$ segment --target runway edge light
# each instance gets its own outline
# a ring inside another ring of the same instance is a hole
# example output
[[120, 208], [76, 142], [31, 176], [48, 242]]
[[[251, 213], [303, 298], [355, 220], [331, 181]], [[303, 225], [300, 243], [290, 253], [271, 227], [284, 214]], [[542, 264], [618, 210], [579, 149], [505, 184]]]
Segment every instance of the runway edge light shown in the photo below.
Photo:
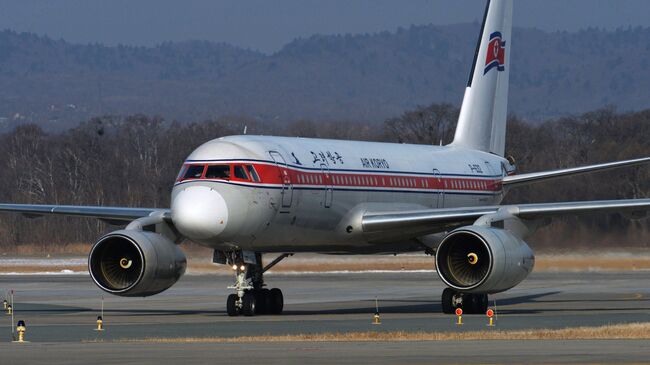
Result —
[[456, 324], [459, 325], [463, 325], [462, 318], [463, 311], [462, 308], [457, 308], [455, 311], [456, 316], [457, 314], [457, 320]]
[[378, 301], [376, 297], [375, 300], [376, 310], [373, 316], [373, 319], [372, 324], [375, 325], [380, 325], [381, 323], [380, 314], [379, 316]]
[[493, 319], [494, 313], [493, 309], [489, 308], [486, 312], [486, 316], [489, 318], [489, 322], [487, 326], [491, 327], [494, 326]]

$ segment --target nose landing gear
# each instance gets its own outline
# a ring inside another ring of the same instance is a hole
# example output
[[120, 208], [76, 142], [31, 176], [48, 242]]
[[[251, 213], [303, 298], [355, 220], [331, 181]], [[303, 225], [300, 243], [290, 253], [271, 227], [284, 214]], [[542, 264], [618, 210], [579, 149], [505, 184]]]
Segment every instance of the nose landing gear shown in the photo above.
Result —
[[266, 266], [262, 266], [262, 257], [261, 253], [246, 253], [239, 251], [229, 253], [227, 260], [235, 272], [235, 283], [227, 288], [236, 290], [234, 294], [230, 294], [227, 299], [227, 315], [232, 316], [242, 315], [249, 316], [264, 314], [281, 314], [283, 309], [284, 303], [283, 295], [280, 289], [275, 288], [271, 289], [264, 288], [263, 274], [282, 260], [287, 257], [294, 254], [285, 254], [281, 255]]

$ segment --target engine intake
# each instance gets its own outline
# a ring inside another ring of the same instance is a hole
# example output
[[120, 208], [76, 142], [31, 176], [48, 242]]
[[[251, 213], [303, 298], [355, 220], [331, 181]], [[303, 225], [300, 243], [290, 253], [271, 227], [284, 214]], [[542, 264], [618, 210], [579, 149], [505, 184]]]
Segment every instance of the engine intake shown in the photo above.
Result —
[[510, 289], [525, 279], [532, 270], [534, 263], [534, 254], [527, 244], [507, 230], [480, 226], [466, 226], [453, 231], [445, 237], [438, 247], [436, 255], [436, 268], [441, 280], [454, 289], [465, 292], [480, 293], [496, 293]]
[[104, 235], [92, 248], [89, 257], [89, 271], [94, 282], [104, 291], [121, 296], [150, 296], [161, 292], [169, 288], [184, 274], [186, 267], [186, 260], [185, 256], [178, 246], [164, 236], [157, 233], [133, 230], [121, 230]]

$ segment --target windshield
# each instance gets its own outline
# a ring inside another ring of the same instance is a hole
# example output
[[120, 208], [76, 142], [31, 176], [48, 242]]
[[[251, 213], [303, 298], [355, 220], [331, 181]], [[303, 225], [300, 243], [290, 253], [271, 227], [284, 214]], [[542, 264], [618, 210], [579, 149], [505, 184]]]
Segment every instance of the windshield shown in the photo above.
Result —
[[205, 165], [190, 165], [188, 166], [187, 166], [186, 170], [183, 176], [183, 179], [196, 179], [201, 178], [205, 167]]
[[209, 165], [206, 172], [205, 177], [207, 179], [229, 179], [231, 175], [230, 174], [230, 166], [228, 165]]

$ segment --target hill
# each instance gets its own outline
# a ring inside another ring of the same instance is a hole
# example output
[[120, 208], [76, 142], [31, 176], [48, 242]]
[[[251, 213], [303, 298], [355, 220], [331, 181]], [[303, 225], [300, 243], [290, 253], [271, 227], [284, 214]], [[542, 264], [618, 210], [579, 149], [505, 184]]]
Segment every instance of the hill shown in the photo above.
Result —
[[[460, 103], [479, 27], [477, 23], [443, 26], [419, 26], [374, 34], [319, 36], [295, 40], [271, 55], [227, 45], [200, 41], [161, 44], [155, 47], [103, 46], [98, 44], [78, 45], [35, 35], [4, 30], [0, 34], [0, 130], [33, 121], [49, 130], [63, 130], [95, 115], [145, 113], [182, 121], [193, 121], [228, 115], [246, 115], [262, 121], [298, 119], [380, 121], [421, 105], [437, 102]], [[514, 28], [512, 42], [510, 110], [528, 119], [537, 120], [596, 109], [608, 105], [615, 105], [621, 110], [639, 110], [649, 107], [650, 72], [648, 61], [650, 57], [650, 28], [623, 29], [612, 31], [589, 29], [573, 33], [561, 32], [549, 33], [534, 29]]]

